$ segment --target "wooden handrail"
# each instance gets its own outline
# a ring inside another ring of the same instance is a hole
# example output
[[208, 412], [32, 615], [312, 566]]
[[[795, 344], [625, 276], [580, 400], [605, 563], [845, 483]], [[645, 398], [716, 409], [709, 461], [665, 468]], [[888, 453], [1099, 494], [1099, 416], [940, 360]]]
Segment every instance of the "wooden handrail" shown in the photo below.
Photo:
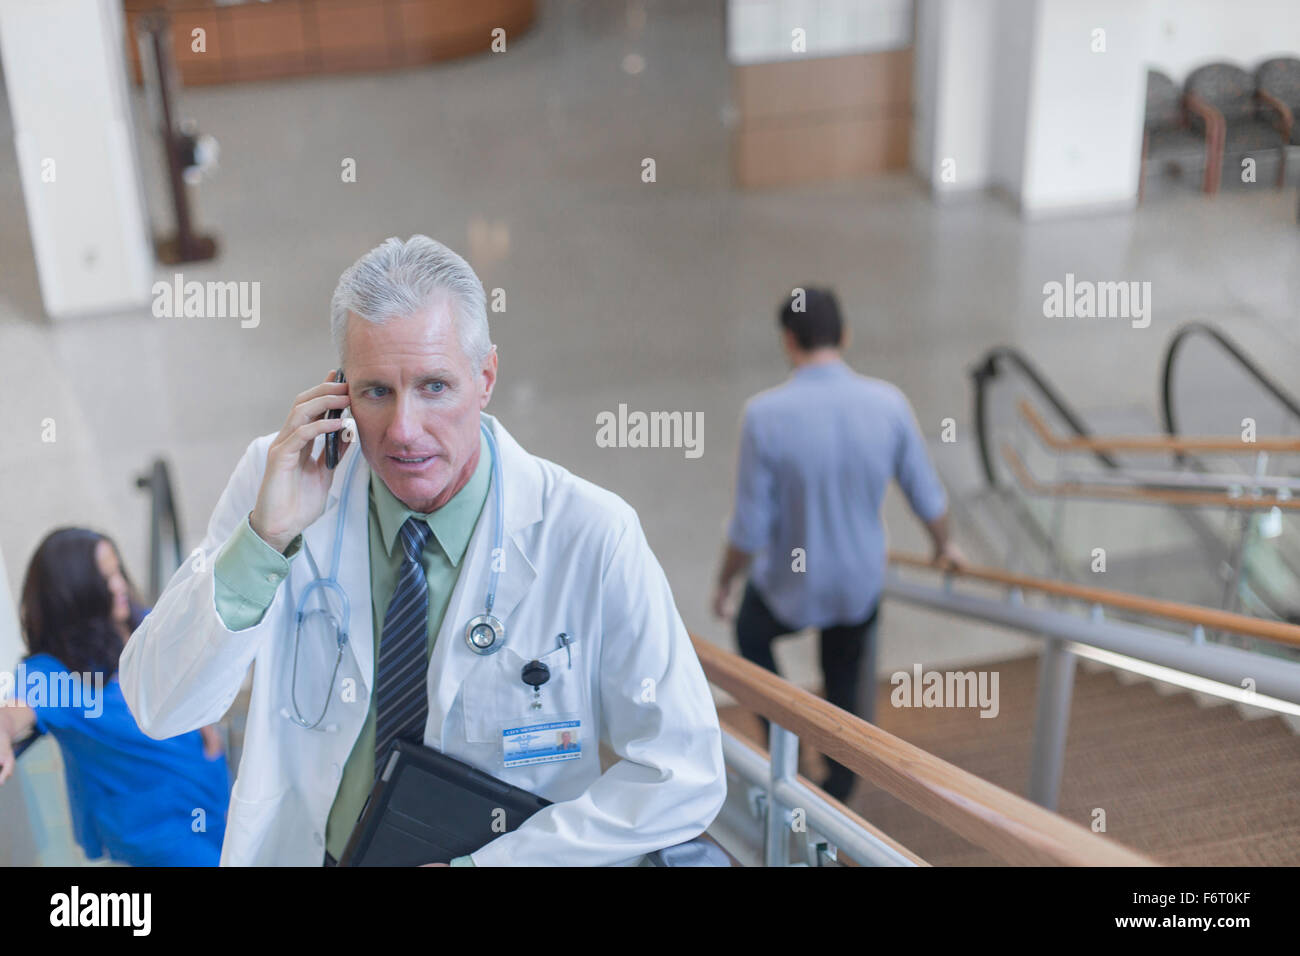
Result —
[[938, 823], [1008, 862], [1021, 865], [1154, 865], [1153, 861], [953, 765], [845, 711], [741, 657], [719, 648], [692, 634], [695, 650], [708, 680], [731, 695], [742, 706], [797, 734], [805, 744], [833, 759]]
[[1018, 409], [1039, 439], [1048, 447], [1056, 451], [1079, 452], [1118, 451], [1236, 453], [1250, 452], [1300, 453], [1300, 439], [1262, 438], [1249, 442], [1229, 436], [1174, 437], [1164, 436], [1118, 436], [1062, 437], [1053, 432], [1045, 420], [1026, 398], [1018, 401]]
[[[919, 866], [931, 866], [928, 862], [887, 835], [840, 801], [828, 794], [821, 792], [817, 784], [800, 774], [795, 776], [799, 783], [818, 792], [819, 796], [855, 824], [868, 832], [894, 851]], [[770, 757], [767, 750], [748, 739], [735, 727], [720, 718], [719, 723], [723, 731], [731, 735], [737, 743], [752, 751], [764, 761], [769, 761]], [[845, 856], [844, 851], [840, 847], [840, 857]]]
[[1168, 619], [1217, 631], [1225, 631], [1300, 648], [1300, 626], [1196, 605], [1146, 597], [1113, 590], [1018, 574], [1000, 569], [965, 564], [957, 570], [949, 566], [941, 568], [921, 557], [890, 551], [888, 560], [895, 565], [928, 569], [1031, 591], [1079, 600], [1090, 603]]
[[1123, 486], [1073, 481], [1044, 484], [1036, 479], [1010, 445], [1004, 444], [1001, 448], [1002, 455], [1020, 485], [1030, 494], [1063, 497], [1094, 498], [1185, 507], [1211, 507], [1238, 510], [1262, 510], [1276, 507], [1283, 510], [1300, 510], [1300, 498], [1283, 498], [1275, 495], [1261, 496], [1233, 496], [1225, 493], [1203, 492]]

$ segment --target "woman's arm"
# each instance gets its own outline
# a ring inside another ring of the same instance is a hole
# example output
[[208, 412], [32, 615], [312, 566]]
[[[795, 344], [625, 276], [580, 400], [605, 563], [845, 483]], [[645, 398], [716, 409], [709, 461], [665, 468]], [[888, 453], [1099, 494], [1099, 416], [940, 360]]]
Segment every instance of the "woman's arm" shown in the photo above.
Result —
[[14, 740], [25, 738], [35, 723], [35, 712], [29, 707], [22, 704], [8, 702], [0, 705], [0, 786], [4, 783], [12, 773], [16, 762], [12, 745]]
[[204, 747], [204, 754], [207, 759], [212, 760], [223, 753], [223, 742], [219, 727], [214, 724], [199, 728]]

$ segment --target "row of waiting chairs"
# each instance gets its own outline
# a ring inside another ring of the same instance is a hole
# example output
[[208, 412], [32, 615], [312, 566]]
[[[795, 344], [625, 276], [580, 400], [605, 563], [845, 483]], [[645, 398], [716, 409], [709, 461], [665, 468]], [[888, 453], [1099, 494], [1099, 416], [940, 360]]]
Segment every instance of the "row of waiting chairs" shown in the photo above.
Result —
[[1300, 132], [1294, 120], [1300, 109], [1300, 58], [1278, 57], [1262, 62], [1253, 73], [1231, 63], [1212, 63], [1190, 72], [1181, 91], [1169, 76], [1157, 70], [1148, 70], [1141, 182], [1144, 190], [1148, 162], [1200, 162], [1203, 166], [1203, 191], [1211, 195], [1219, 190], [1225, 156], [1238, 163], [1245, 157], [1277, 151], [1278, 157], [1277, 186], [1282, 187], [1285, 177], [1287, 147], [1300, 144]]

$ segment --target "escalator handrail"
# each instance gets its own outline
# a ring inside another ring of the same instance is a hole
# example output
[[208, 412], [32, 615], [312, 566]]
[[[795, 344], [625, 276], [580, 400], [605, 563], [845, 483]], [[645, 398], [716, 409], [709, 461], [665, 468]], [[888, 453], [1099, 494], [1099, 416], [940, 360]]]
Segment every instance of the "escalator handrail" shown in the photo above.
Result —
[[137, 478], [137, 487], [149, 491], [151, 500], [149, 537], [150, 545], [150, 604], [157, 600], [164, 583], [158, 570], [164, 522], [170, 527], [173, 551], [178, 561], [183, 553], [181, 544], [182, 536], [176, 508], [174, 490], [166, 460], [159, 458], [153, 461], [146, 475]]
[[1200, 321], [1193, 321], [1183, 325], [1174, 333], [1166, 350], [1163, 366], [1161, 395], [1163, 420], [1166, 433], [1174, 438], [1179, 434], [1174, 415], [1172, 396], [1173, 373], [1177, 354], [1182, 342], [1194, 334], [1200, 333], [1209, 337], [1238, 362], [1258, 383], [1284, 406], [1296, 419], [1300, 421], [1300, 402], [1258, 367], [1252, 359], [1229, 337], [1211, 324]]
[[[1061, 396], [1019, 350], [1009, 346], [995, 346], [987, 351], [971, 371], [974, 388], [974, 415], [979, 453], [987, 482], [992, 488], [997, 485], [987, 427], [985, 394], [987, 382], [998, 374], [997, 362], [1001, 359], [1015, 366], [1034, 386], [1048, 403], [1076, 435], [1088, 439], [1092, 434]], [[1116, 461], [1104, 452], [1094, 450], [1094, 457], [1111, 470], [1119, 467]]]

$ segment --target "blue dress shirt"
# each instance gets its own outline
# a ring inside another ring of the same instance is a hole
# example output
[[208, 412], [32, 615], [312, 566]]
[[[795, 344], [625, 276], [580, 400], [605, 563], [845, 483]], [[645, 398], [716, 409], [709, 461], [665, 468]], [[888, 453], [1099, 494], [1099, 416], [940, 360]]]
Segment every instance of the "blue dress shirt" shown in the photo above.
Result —
[[839, 360], [798, 368], [786, 383], [755, 395], [746, 405], [741, 443], [735, 507], [727, 533], [732, 546], [755, 556], [750, 580], [775, 616], [793, 629], [853, 624], [865, 621], [878, 600], [886, 558], [885, 530], [880, 508], [890, 481], [896, 478], [916, 515], [928, 522], [946, 513], [946, 494], [928, 456], [925, 442], [907, 398], [891, 383], [859, 375]]

